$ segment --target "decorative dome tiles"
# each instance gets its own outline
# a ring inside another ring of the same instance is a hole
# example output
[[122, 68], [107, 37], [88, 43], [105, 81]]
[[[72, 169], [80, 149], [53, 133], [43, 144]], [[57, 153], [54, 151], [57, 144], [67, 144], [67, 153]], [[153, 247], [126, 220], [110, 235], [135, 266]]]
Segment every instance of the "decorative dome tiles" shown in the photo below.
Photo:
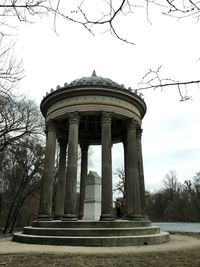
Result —
[[122, 88], [122, 86], [108, 78], [104, 78], [96, 75], [95, 71], [94, 70], [92, 76], [88, 77], [83, 77], [79, 79], [77, 79], [71, 82], [67, 87], [72, 87], [89, 86], [98, 86], [109, 87]]

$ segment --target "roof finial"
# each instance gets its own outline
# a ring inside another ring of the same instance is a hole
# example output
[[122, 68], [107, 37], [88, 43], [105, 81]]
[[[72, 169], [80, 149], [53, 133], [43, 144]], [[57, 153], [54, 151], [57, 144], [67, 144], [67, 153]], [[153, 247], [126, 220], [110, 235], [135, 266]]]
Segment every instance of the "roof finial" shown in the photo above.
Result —
[[95, 70], [93, 70], [92, 76], [95, 77], [97, 77]]

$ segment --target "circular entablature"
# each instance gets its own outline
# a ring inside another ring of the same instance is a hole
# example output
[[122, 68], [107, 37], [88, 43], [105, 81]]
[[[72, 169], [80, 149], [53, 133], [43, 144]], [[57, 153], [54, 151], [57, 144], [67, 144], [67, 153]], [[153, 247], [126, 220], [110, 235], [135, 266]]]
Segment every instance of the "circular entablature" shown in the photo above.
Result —
[[111, 126], [112, 138], [113, 143], [122, 141], [126, 133], [126, 123], [129, 118], [135, 119], [139, 125], [141, 125], [141, 121], [146, 112], [146, 104], [140, 95], [130, 89], [126, 89], [124, 86], [112, 81], [111, 79], [100, 77], [93, 73], [93, 75], [89, 77], [85, 77], [75, 80], [69, 84], [65, 84], [63, 88], [59, 86], [44, 98], [41, 103], [41, 111], [46, 120], [53, 120], [60, 135], [66, 137], [68, 134], [68, 115], [73, 112], [78, 112], [80, 117], [79, 126], [79, 138], [80, 142], [87, 142], [90, 144], [101, 144], [101, 112], [107, 112], [112, 114], [112, 122]]

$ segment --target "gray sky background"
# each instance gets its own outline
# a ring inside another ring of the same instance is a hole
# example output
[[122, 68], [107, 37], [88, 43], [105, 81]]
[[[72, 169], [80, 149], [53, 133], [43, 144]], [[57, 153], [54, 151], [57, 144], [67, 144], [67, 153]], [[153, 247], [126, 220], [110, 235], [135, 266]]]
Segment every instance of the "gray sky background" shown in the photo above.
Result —
[[[163, 65], [162, 69], [163, 77], [182, 81], [187, 80], [194, 80], [199, 78], [200, 38], [199, 31], [200, 25], [192, 19], [178, 20], [162, 15], [159, 9], [151, 9], [150, 16], [151, 24], [147, 21], [144, 9], [139, 9], [133, 15], [120, 20], [116, 26], [122, 36], [134, 42], [134, 46], [123, 43], [107, 33], [103, 33], [104, 29], [97, 29], [96, 36], [93, 36], [82, 27], [77, 25], [60, 20], [57, 21], [57, 35], [53, 30], [52, 20], [48, 18], [43, 19], [34, 24], [20, 24], [17, 37], [16, 50], [18, 57], [23, 59], [26, 76], [20, 83], [20, 88], [39, 103], [45, 95], [51, 88], [55, 88], [58, 84], [62, 86], [65, 82], [69, 83], [75, 79], [91, 75], [94, 68], [99, 76], [109, 78], [128, 87], [136, 88], [138, 84], [149, 68], [156, 69], [159, 65]], [[144, 167], [146, 186], [147, 190], [158, 190], [162, 185], [162, 181], [166, 173], [172, 169], [176, 170], [180, 181], [191, 178], [200, 170], [199, 162], [200, 154], [200, 89], [196, 86], [190, 86], [187, 94], [193, 96], [193, 101], [179, 102], [178, 88], [172, 88], [142, 91], [147, 105], [147, 113], [143, 121], [143, 147]], [[123, 153], [121, 145], [113, 145], [113, 170], [123, 165]], [[101, 174], [100, 161], [100, 147], [93, 149], [91, 168]]]

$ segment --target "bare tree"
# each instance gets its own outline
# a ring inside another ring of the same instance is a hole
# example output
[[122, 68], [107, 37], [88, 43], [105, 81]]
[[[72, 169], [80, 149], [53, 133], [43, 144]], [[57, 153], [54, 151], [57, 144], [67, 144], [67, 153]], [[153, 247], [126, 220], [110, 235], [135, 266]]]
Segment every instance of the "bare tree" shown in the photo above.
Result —
[[120, 192], [118, 193], [122, 194], [123, 198], [125, 198], [125, 172], [123, 167], [119, 168], [117, 168], [114, 173], [114, 176], [115, 174], [118, 178], [118, 182], [114, 185], [114, 192]]
[[22, 61], [17, 61], [17, 59], [14, 55], [13, 46], [15, 45], [10, 45], [4, 44], [4, 40], [2, 36], [0, 39], [0, 97], [3, 98], [12, 98], [13, 90], [17, 85], [18, 83], [24, 76], [23, 64]]
[[171, 201], [176, 193], [179, 191], [179, 185], [177, 175], [175, 170], [170, 170], [165, 176], [164, 181], [163, 179], [164, 189], [169, 192], [169, 201]]
[[12, 232], [20, 210], [24, 202], [28, 196], [39, 189], [44, 157], [44, 148], [40, 144], [39, 140], [37, 140], [28, 138], [20, 142], [20, 144], [14, 145], [7, 147], [5, 156], [1, 163], [0, 176], [1, 184], [3, 184], [4, 190], [2, 190], [3, 208], [4, 234], [8, 229]]
[[28, 136], [34, 136], [42, 133], [43, 131], [42, 123], [42, 119], [39, 111], [37, 106], [33, 101], [22, 98], [18, 100], [13, 101], [12, 99], [8, 98], [1, 98], [0, 101], [0, 152], [4, 151], [8, 145], [16, 143], [20, 140]]
[[24, 76], [23, 64], [21, 60], [18, 61], [14, 53], [14, 43], [9, 36], [13, 36], [16, 32], [16, 22], [31, 22], [31, 18], [34, 18], [43, 15], [48, 14], [48, 12], [54, 12], [53, 8], [51, 8], [51, 1], [45, 0], [3, 0], [0, 4], [0, 97], [12, 97], [13, 89]]
[[[24, 179], [25, 172], [24, 167], [28, 173], [30, 179], [31, 179], [34, 172], [28, 164], [23, 162], [23, 159], [30, 160], [30, 154], [34, 156], [34, 150], [35, 148], [32, 144], [36, 138], [36, 144], [40, 141], [42, 141], [43, 126], [41, 116], [37, 106], [34, 102], [23, 97], [16, 96], [15, 98], [5, 97], [0, 98], [0, 193], [2, 200], [0, 204], [0, 211], [5, 203], [5, 192], [9, 192], [9, 190], [12, 186], [11, 195], [12, 195], [15, 189], [23, 191], [23, 187], [28, 184], [30, 188], [26, 189], [26, 193], [19, 196], [17, 195], [15, 200], [13, 202], [13, 207], [15, 207], [15, 213], [12, 207], [10, 213], [13, 219], [7, 218], [6, 230], [8, 226], [14, 227], [16, 217], [26, 197], [31, 193], [35, 186], [27, 182], [20, 184], [20, 179]], [[27, 153], [27, 159], [25, 153], [31, 149], [31, 145], [33, 151]], [[15, 167], [18, 168], [18, 177], [15, 171]], [[18, 204], [16, 203], [18, 196], [19, 198]], [[30, 145], [28, 139], [32, 140]], [[33, 165], [34, 159], [32, 159], [32, 163], [29, 163]], [[9, 225], [12, 221], [13, 226]], [[10, 195], [9, 197], [6, 199], [10, 199]]]

